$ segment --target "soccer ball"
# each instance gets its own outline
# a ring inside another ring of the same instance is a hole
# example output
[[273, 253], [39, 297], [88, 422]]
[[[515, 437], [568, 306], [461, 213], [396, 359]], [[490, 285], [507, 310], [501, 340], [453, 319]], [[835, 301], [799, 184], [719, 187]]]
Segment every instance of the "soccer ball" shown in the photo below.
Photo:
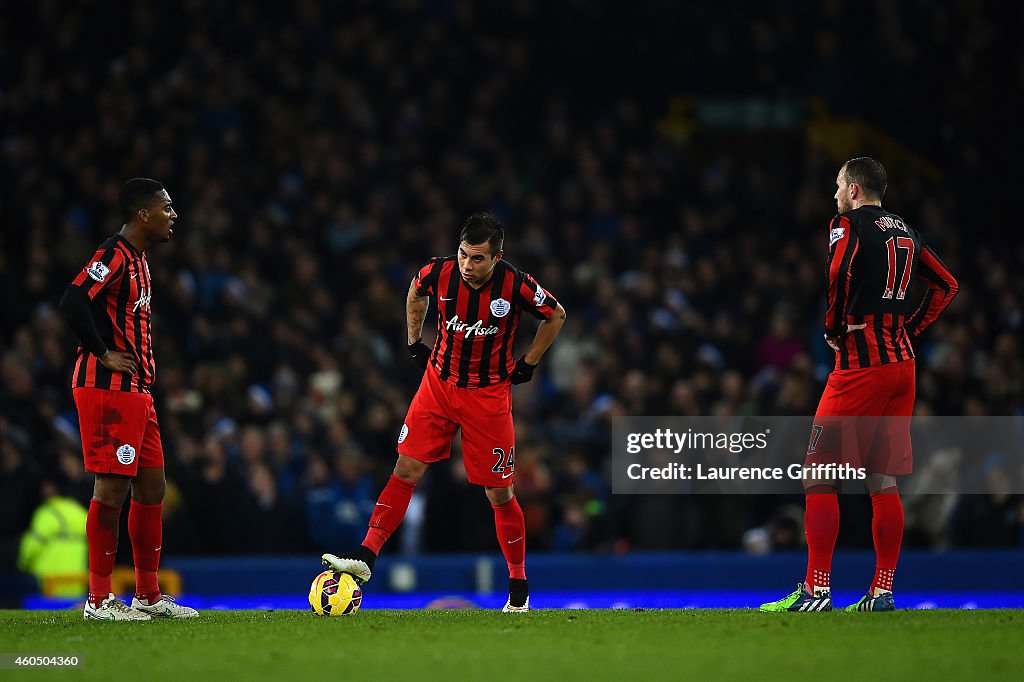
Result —
[[316, 576], [311, 585], [308, 598], [311, 609], [318, 616], [345, 616], [354, 615], [360, 607], [362, 598], [362, 591], [355, 579], [349, 574], [327, 570]]

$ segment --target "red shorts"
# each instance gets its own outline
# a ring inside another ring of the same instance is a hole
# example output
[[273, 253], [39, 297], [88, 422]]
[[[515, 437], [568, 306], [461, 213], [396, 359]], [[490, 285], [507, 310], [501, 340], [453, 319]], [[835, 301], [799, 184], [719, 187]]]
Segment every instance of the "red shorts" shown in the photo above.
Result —
[[92, 473], [114, 474], [135, 477], [139, 467], [164, 467], [164, 460], [159, 427], [154, 407], [152, 395], [93, 388], [73, 388], [73, 396], [78, 412], [86, 471]]
[[473, 484], [490, 487], [510, 487], [514, 479], [515, 438], [512, 415], [511, 384], [506, 382], [475, 389], [461, 388], [442, 380], [433, 366], [428, 366], [417, 392], [410, 406], [398, 439], [397, 452], [425, 463], [432, 463], [449, 457], [453, 438], [461, 426], [463, 457], [468, 480]]
[[866, 468], [867, 473], [898, 475], [911, 474], [913, 461], [910, 434], [910, 422], [914, 407], [916, 383], [915, 363], [912, 359], [871, 368], [835, 370], [831, 373], [816, 412], [807, 454], [807, 464], [832, 463]]

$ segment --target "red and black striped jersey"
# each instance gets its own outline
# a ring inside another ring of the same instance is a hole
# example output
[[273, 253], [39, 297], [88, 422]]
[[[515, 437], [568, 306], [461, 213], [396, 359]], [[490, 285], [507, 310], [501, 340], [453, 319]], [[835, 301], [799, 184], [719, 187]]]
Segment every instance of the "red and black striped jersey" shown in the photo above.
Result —
[[101, 338], [110, 350], [132, 352], [138, 364], [138, 372], [132, 375], [110, 371], [99, 362], [98, 357], [79, 345], [72, 379], [72, 388], [87, 387], [132, 392], [149, 393], [154, 383], [155, 369], [151, 330], [151, 279], [145, 253], [140, 252], [119, 234], [115, 234], [101, 245], [71, 285], [82, 290], [89, 297], [92, 315]]
[[[836, 369], [872, 367], [914, 358], [911, 341], [934, 321], [949, 304], [958, 291], [957, 281], [938, 257], [924, 242], [919, 233], [898, 216], [873, 205], [866, 205], [836, 216], [830, 225], [825, 328], [827, 335], [839, 338], [840, 351], [836, 359]], [[909, 286], [916, 278], [927, 288], [923, 299], [916, 304], [907, 297]], [[849, 325], [867, 324], [866, 328], [849, 331]]]
[[496, 262], [490, 279], [478, 289], [469, 286], [460, 275], [455, 255], [432, 259], [419, 270], [413, 282], [417, 295], [437, 297], [438, 336], [431, 354], [431, 362], [441, 379], [465, 388], [483, 387], [507, 380], [515, 364], [513, 343], [521, 312], [525, 311], [542, 320], [552, 318], [558, 305], [557, 300], [530, 276], [502, 260]]

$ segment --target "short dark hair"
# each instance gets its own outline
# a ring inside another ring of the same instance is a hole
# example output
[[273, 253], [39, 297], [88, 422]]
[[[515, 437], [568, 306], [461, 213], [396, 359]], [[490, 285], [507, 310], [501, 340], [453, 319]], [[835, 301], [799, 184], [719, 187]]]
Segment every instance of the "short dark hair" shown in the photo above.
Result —
[[478, 212], [469, 216], [462, 225], [460, 236], [460, 241], [472, 245], [477, 245], [485, 242], [489, 243], [492, 257], [503, 249], [504, 228], [497, 216], [490, 212]]
[[153, 205], [155, 195], [165, 189], [161, 182], [147, 178], [132, 178], [125, 183], [120, 190], [118, 202], [122, 217], [126, 223], [131, 221], [140, 209], [148, 208]]
[[846, 180], [848, 184], [856, 183], [864, 190], [865, 194], [875, 199], [882, 199], [887, 188], [887, 174], [883, 165], [875, 159], [866, 156], [852, 159], [844, 164]]

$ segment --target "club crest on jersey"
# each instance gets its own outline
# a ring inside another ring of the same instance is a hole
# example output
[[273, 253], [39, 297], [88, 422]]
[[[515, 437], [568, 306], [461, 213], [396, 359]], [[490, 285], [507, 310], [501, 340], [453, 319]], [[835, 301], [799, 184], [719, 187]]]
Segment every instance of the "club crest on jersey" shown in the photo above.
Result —
[[136, 451], [134, 447], [125, 443], [119, 447], [116, 452], [116, 457], [121, 464], [127, 465], [132, 463], [135, 459], [136, 455]]
[[98, 282], [103, 283], [110, 272], [109, 268], [100, 261], [95, 261], [86, 269], [86, 273], [93, 279]]
[[483, 321], [479, 320], [471, 325], [459, 319], [458, 315], [454, 315], [451, 319], [447, 320], [446, 325], [446, 329], [457, 333], [466, 333], [464, 338], [468, 338], [472, 335], [483, 336], [497, 334], [498, 330], [498, 326], [493, 326], [483, 327]]
[[830, 230], [829, 246], [831, 246], [844, 237], [845, 231], [845, 227], [837, 227]]
[[490, 303], [490, 312], [496, 317], [501, 318], [505, 316], [510, 312], [511, 308], [510, 302], [502, 298], [498, 298]]

